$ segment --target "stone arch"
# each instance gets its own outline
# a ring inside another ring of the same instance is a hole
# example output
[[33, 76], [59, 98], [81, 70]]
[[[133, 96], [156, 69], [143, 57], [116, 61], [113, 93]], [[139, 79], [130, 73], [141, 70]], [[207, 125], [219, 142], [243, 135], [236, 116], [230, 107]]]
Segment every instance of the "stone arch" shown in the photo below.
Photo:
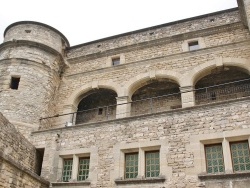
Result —
[[82, 86], [74, 91], [70, 96], [67, 101], [65, 106], [71, 106], [75, 108], [77, 108], [78, 105], [82, 98], [83, 94], [88, 92], [89, 91], [93, 89], [97, 89], [101, 88], [108, 89], [112, 90], [116, 92], [118, 96], [122, 94], [120, 94], [121, 91], [120, 86], [115, 83], [112, 81], [93, 81], [89, 83]]
[[170, 79], [174, 81], [179, 85], [181, 86], [180, 80], [181, 74], [177, 72], [169, 70], [152, 70], [152, 71], [145, 73], [140, 74], [135, 77], [131, 78], [125, 86], [124, 92], [124, 96], [128, 96], [131, 97], [134, 92], [139, 88], [142, 87], [145, 82], [152, 79], [162, 78], [166, 78]]
[[184, 87], [187, 86], [194, 86], [198, 80], [205, 76], [206, 76], [211, 73], [212, 70], [217, 67], [225, 66], [229, 66], [241, 68], [246, 71], [247, 71], [248, 75], [250, 72], [250, 59], [238, 58], [224, 58], [220, 57], [222, 58], [217, 58], [211, 61], [209, 61], [200, 65], [199, 65], [192, 70], [183, 75], [180, 80]]

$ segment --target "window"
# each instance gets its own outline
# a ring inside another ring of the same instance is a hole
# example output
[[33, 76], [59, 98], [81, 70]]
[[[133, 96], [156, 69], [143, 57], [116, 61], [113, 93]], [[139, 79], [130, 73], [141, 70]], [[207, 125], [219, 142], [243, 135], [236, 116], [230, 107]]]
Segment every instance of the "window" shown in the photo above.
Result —
[[213, 145], [209, 145], [205, 146], [205, 155], [206, 159], [207, 173], [211, 174], [214, 173], [223, 173], [225, 171], [224, 167], [223, 152], [222, 148], [222, 144], [217, 144]]
[[103, 108], [99, 108], [98, 111], [98, 115], [102, 115], [103, 113]]
[[145, 177], [149, 178], [152, 177], [158, 177], [160, 173], [160, 160], [159, 151], [148, 151], [150, 152], [146, 152], [145, 155], [146, 164], [144, 165], [146, 166]]
[[165, 182], [165, 176], [172, 176], [172, 167], [168, 166], [168, 163], [166, 163], [167, 159], [168, 147], [169, 149], [168, 143], [166, 139], [161, 140], [147, 141], [142, 141], [131, 143], [117, 143], [114, 147], [114, 166], [117, 168], [114, 168], [114, 180], [116, 184], [122, 184], [132, 182], [144, 183], [148, 183]]
[[83, 181], [87, 179], [89, 174], [89, 168], [90, 158], [80, 158], [79, 161], [78, 176], [77, 180], [79, 181]]
[[112, 65], [115, 66], [120, 64], [120, 58], [113, 58], [112, 61]]
[[138, 174], [138, 153], [128, 153], [130, 154], [125, 154], [125, 178], [128, 179], [133, 178], [137, 178]]
[[200, 48], [199, 45], [198, 41], [193, 41], [188, 43], [189, 51], [199, 50], [198, 49]]
[[10, 88], [13, 89], [17, 90], [19, 86], [20, 78], [21, 77], [11, 77], [11, 79]]
[[234, 172], [238, 172], [249, 171], [250, 169], [250, 161], [249, 148], [248, 141], [244, 141], [242, 142], [236, 142], [230, 143], [231, 155], [232, 159], [233, 167]]
[[70, 181], [72, 175], [73, 159], [64, 159], [63, 164], [63, 168], [62, 181], [65, 182], [69, 182], [69, 179]]

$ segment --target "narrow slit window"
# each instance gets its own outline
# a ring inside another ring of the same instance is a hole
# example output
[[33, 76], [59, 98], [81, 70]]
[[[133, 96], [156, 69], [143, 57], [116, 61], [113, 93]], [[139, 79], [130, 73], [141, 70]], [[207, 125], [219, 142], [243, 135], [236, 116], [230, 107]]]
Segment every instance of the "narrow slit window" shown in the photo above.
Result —
[[13, 89], [17, 90], [19, 86], [20, 78], [21, 77], [11, 77], [11, 79], [10, 88]]
[[192, 41], [194, 42], [190, 42], [188, 43], [189, 51], [199, 50], [198, 49], [200, 48], [199, 45], [198, 41]]
[[120, 64], [120, 58], [116, 58], [112, 59], [112, 65], [115, 66]]
[[103, 108], [99, 108], [98, 111], [98, 115], [102, 115], [103, 113]]

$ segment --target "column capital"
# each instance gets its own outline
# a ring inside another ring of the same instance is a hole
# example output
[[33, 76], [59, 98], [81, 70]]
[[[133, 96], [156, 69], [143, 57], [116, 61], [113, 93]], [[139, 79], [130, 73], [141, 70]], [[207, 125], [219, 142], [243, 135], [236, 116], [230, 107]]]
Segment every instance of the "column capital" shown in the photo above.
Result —
[[131, 98], [128, 96], [118, 96], [120, 97], [116, 97], [117, 103], [119, 102], [120, 103], [126, 103], [131, 102]]
[[193, 86], [182, 86], [184, 87], [179, 87], [179, 88], [181, 92], [182, 93], [187, 92], [191, 92], [196, 88]]

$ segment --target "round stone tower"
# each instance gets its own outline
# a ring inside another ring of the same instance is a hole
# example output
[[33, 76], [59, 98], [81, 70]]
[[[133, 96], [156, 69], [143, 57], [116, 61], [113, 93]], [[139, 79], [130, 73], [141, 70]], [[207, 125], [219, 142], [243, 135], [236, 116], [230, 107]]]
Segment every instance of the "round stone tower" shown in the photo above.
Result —
[[66, 65], [64, 61], [64, 51], [69, 45], [67, 38], [60, 32], [52, 27], [41, 23], [30, 21], [23, 21], [14, 23], [7, 27], [4, 33], [4, 41], [0, 46], [0, 112], [12, 122], [24, 135], [28, 135], [33, 130], [37, 130], [39, 127], [39, 118], [54, 115], [55, 111], [54, 107], [56, 95], [60, 82], [63, 71]]

